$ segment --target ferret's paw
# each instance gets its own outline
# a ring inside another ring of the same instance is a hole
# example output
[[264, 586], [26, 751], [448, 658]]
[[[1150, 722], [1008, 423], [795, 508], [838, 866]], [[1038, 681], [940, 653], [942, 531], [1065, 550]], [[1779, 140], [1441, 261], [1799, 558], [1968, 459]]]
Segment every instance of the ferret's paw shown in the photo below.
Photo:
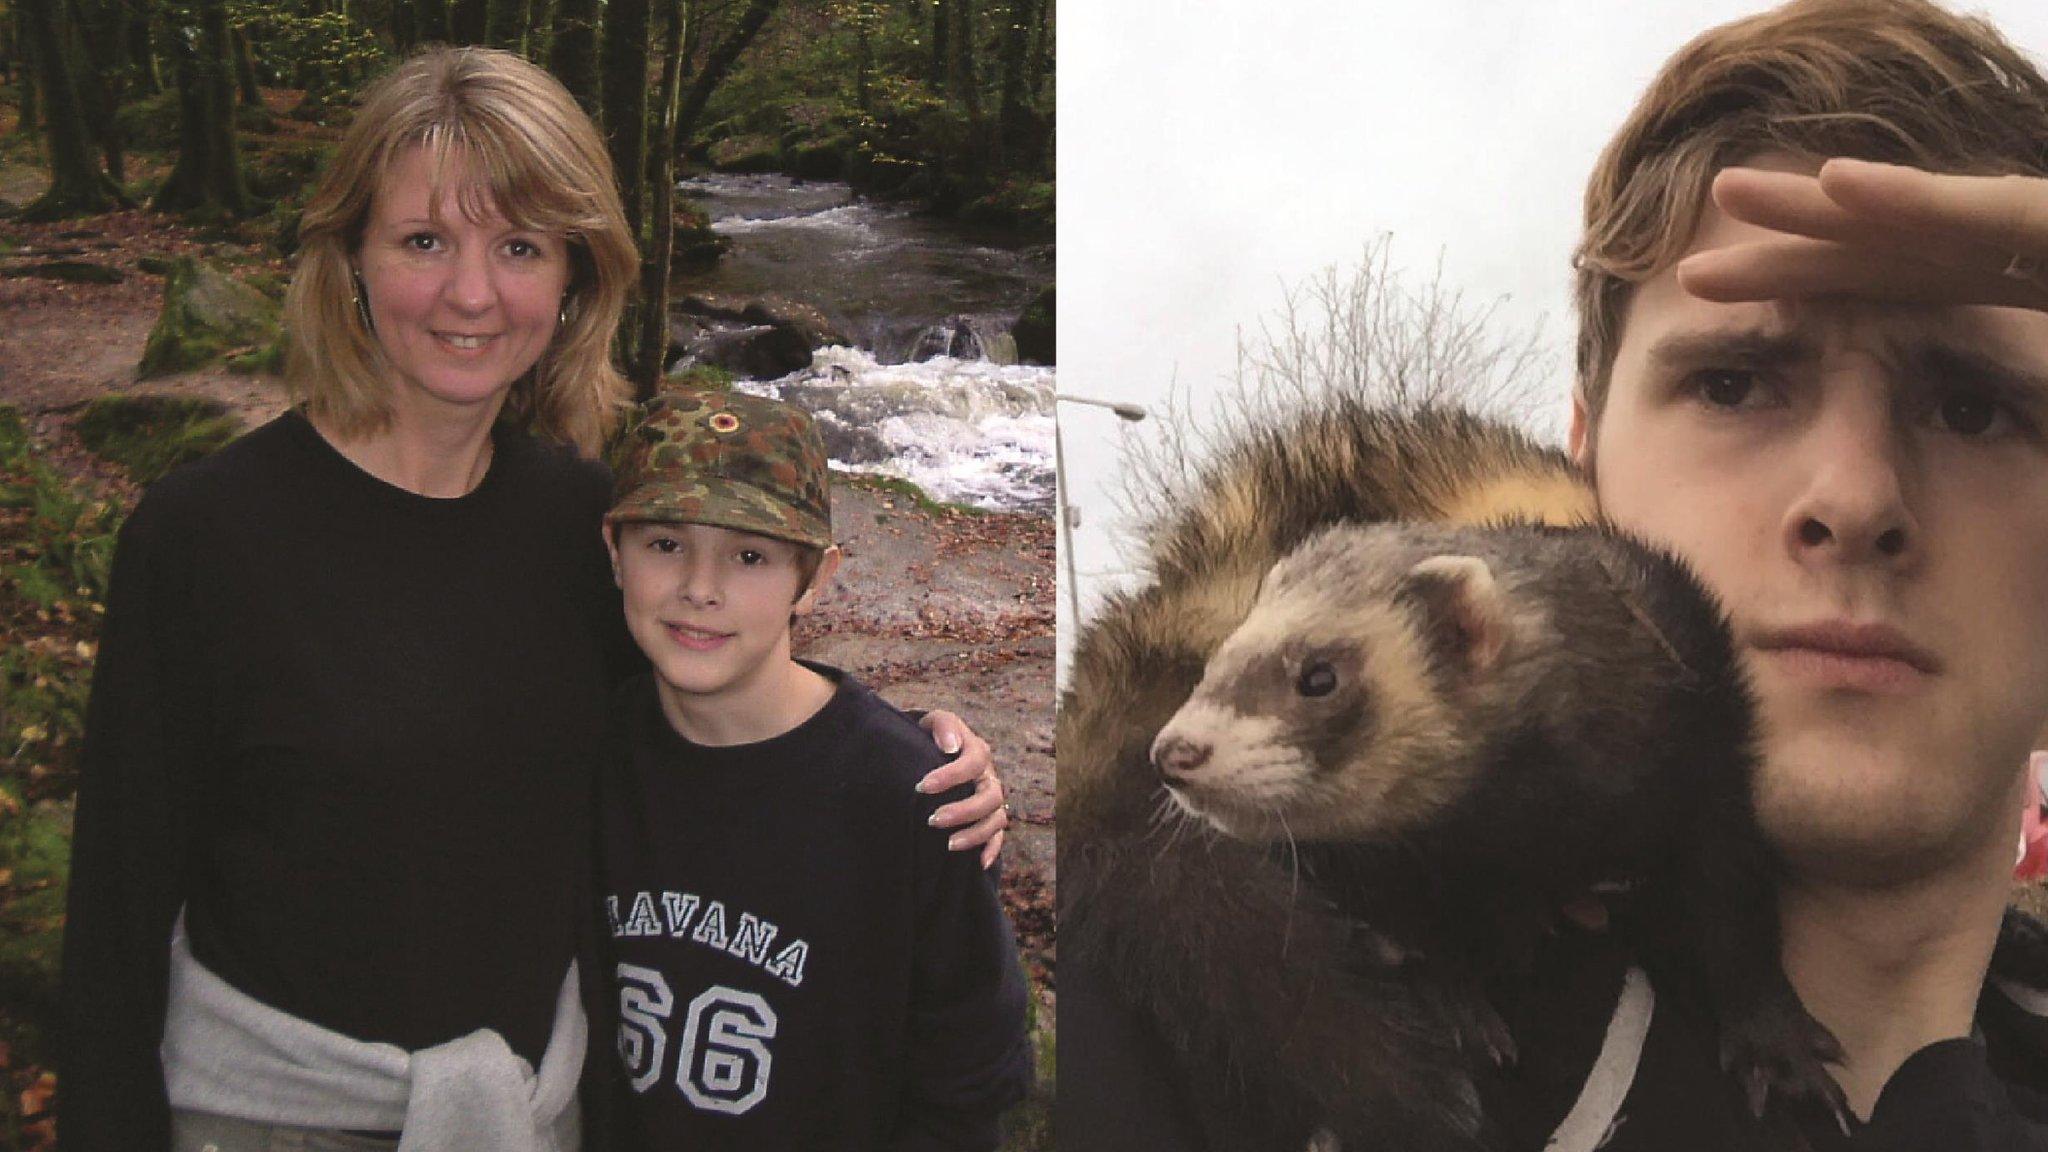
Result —
[[1832, 1033], [1795, 1004], [1766, 1006], [1723, 1023], [1720, 1053], [1724, 1069], [1736, 1078], [1744, 1090], [1751, 1111], [1761, 1118], [1772, 1091], [1789, 1100], [1817, 1103], [1829, 1109], [1846, 1132], [1849, 1113], [1846, 1099], [1826, 1064], [1840, 1062], [1844, 1053]]

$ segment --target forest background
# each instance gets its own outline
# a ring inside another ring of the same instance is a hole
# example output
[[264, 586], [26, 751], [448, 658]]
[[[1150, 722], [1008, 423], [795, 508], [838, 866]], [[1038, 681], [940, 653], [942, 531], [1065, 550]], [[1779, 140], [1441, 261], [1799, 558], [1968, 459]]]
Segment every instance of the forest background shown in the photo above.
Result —
[[[691, 172], [768, 173], [848, 183], [858, 193], [1017, 243], [1052, 240], [1055, 15], [1044, 0], [0, 0], [0, 1149], [48, 1147], [58, 1081], [48, 1065], [72, 794], [115, 532], [142, 487], [177, 463], [205, 454], [281, 404], [276, 301], [288, 276], [301, 203], [330, 157], [363, 86], [419, 44], [485, 44], [519, 52], [551, 69], [604, 128], [643, 256], [641, 292], [622, 329], [616, 357], [647, 395], [677, 362], [671, 278], [716, 263], [730, 243], [676, 187]], [[1010, 1148], [1051, 1147], [1051, 527], [1041, 515], [980, 516], [896, 485], [867, 485], [841, 495], [859, 514], [858, 538], [894, 572], [867, 603], [841, 606], [840, 625], [894, 633], [844, 641], [828, 658], [915, 696], [966, 675], [991, 677], [990, 703], [958, 705], [996, 742], [1023, 815], [1024, 866], [1013, 865], [1004, 892], [1037, 986], [1044, 1096], [1012, 1116]], [[47, 369], [71, 350], [119, 339], [133, 329], [119, 382]], [[1017, 353], [1050, 364], [1053, 296], [1047, 284], [1016, 323]], [[752, 301], [747, 318], [811, 345], [830, 341], [814, 313]], [[730, 381], [728, 370], [695, 368], [700, 382]], [[990, 612], [952, 611], [975, 601], [1008, 605]], [[169, 377], [167, 390], [129, 385]]]

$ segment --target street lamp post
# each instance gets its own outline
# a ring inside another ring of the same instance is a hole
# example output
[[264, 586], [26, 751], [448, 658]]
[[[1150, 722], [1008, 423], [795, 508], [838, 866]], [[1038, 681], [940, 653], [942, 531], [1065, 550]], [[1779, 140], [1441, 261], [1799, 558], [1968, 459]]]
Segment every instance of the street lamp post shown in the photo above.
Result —
[[[1058, 530], [1063, 533], [1066, 543], [1067, 578], [1066, 583], [1070, 608], [1070, 616], [1077, 628], [1080, 623], [1077, 568], [1075, 556], [1075, 531], [1079, 523], [1079, 509], [1068, 501], [1068, 484], [1064, 473], [1063, 442], [1058, 418], [1055, 412], [1056, 486], [1059, 519]], [[1056, 392], [1055, 402], [1077, 404], [1108, 409], [1124, 421], [1134, 423], [1144, 420], [1148, 414], [1144, 408], [1138, 405]]]

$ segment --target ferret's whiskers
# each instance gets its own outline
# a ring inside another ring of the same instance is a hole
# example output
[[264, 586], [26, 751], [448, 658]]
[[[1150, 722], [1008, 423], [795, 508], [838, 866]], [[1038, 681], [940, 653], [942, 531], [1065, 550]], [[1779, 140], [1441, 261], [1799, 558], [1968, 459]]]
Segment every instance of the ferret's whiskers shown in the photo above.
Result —
[[1286, 958], [1291, 944], [1292, 919], [1299, 902], [1300, 858], [1297, 842], [1288, 823], [1283, 809], [1276, 808], [1272, 811], [1278, 819], [1289, 847], [1290, 871], [1290, 895], [1287, 915], [1283, 931], [1282, 958]]

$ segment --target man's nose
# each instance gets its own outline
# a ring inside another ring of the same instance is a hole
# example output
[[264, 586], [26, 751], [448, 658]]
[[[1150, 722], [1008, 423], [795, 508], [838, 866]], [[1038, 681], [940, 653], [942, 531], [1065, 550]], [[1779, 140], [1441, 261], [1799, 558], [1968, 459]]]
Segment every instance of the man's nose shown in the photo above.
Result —
[[1898, 564], [1911, 557], [1920, 539], [1910, 500], [1913, 465], [1911, 431], [1900, 427], [1888, 407], [1870, 396], [1859, 404], [1839, 406], [1818, 418], [1803, 449], [1809, 461], [1803, 489], [1788, 508], [1784, 526], [1786, 548], [1803, 561]]

